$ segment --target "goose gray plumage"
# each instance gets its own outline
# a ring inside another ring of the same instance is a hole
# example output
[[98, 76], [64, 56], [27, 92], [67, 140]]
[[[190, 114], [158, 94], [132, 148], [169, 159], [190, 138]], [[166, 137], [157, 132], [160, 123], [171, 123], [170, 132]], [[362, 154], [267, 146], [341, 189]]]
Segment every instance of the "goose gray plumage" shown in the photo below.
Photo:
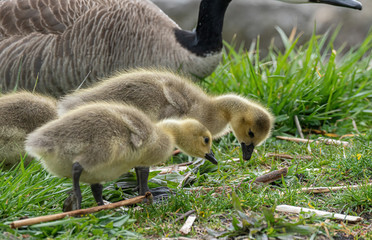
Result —
[[[200, 77], [205, 77], [213, 71], [220, 61], [222, 45], [222, 29], [225, 12], [231, 0], [201, 0], [198, 23], [195, 31], [187, 31], [183, 30], [154, 4], [148, 0], [43, 0], [2, 0], [0, 5], [0, 88], [4, 91], [10, 90], [17, 86], [23, 89], [31, 90], [36, 86], [36, 91], [59, 96], [80, 86], [82, 82], [91, 83], [102, 77], [110, 75], [115, 71], [137, 67], [165, 67], [175, 70], [179, 70]], [[352, 8], [361, 9], [360, 3], [354, 0], [282, 0], [288, 2], [311, 2], [332, 4]]]
[[[23, 91], [16, 93], [10, 93], [0, 97], [0, 162], [2, 162], [5, 169], [9, 169], [19, 163], [21, 158], [24, 154], [24, 141], [27, 134], [49, 121], [57, 118], [56, 104], [56, 100], [50, 97], [30, 93], [30, 92]], [[26, 156], [24, 159], [24, 164], [27, 165], [33, 158]]]
[[212, 139], [210, 133], [205, 126], [193, 119], [167, 119], [154, 124], [144, 113], [133, 107], [121, 104], [101, 102], [86, 105], [71, 111], [62, 117], [44, 125], [28, 135], [25, 144], [26, 151], [31, 155], [40, 159], [46, 170], [59, 177], [73, 178], [73, 197], [69, 197], [65, 202], [69, 203], [73, 198], [71, 210], [79, 209], [81, 205], [81, 196], [79, 181], [90, 184], [95, 198], [99, 205], [103, 205], [102, 192], [102, 182], [114, 180], [127, 171], [136, 166], [150, 166], [164, 161], [171, 155], [175, 145], [191, 156], [215, 159], [211, 150]]

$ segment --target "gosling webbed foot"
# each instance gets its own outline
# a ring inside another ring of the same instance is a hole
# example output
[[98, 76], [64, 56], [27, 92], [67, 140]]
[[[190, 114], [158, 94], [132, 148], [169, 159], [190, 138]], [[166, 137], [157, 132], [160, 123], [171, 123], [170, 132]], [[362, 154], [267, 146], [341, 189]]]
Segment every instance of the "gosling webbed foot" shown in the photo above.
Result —
[[81, 208], [81, 204], [80, 204], [78, 199], [74, 192], [71, 192], [69, 196], [65, 199], [62, 210], [65, 212], [77, 210]]
[[72, 166], [72, 172], [73, 186], [73, 190], [71, 194], [69, 196], [64, 202], [63, 209], [64, 212], [69, 211], [77, 210], [82, 208], [81, 207], [82, 197], [80, 188], [79, 183], [80, 176], [83, 170], [83, 168], [78, 162], [74, 162]]
[[92, 184], [90, 185], [92, 192], [93, 195], [96, 201], [99, 206], [104, 205], [104, 203], [102, 195], [103, 186], [101, 184], [97, 183], [98, 184]]
[[158, 187], [156, 188], [150, 189], [151, 194], [152, 192], [153, 198], [153, 203], [164, 203], [168, 201], [169, 197], [170, 196], [175, 194], [172, 190], [167, 187]]

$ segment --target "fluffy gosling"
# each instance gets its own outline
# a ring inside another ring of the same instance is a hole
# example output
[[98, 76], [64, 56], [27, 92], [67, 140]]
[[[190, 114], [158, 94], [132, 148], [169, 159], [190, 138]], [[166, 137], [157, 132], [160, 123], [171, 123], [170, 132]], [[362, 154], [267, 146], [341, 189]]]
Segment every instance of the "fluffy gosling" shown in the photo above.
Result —
[[28, 135], [25, 144], [26, 151], [31, 155], [40, 159], [45, 169], [55, 176], [73, 178], [73, 185], [72, 210], [80, 209], [82, 200], [79, 181], [90, 184], [94, 198], [99, 205], [103, 205], [102, 192], [102, 182], [114, 180], [132, 168], [138, 166], [150, 166], [166, 160], [172, 154], [175, 144], [187, 154], [192, 156], [209, 158], [215, 160], [211, 149], [212, 137], [210, 132], [200, 123], [193, 119], [176, 120], [168, 119], [155, 124], [141, 111], [133, 107], [120, 104], [102, 102], [85, 105], [70, 112], [58, 119], [48, 123]]
[[233, 94], [228, 94], [217, 96], [208, 95], [198, 86], [188, 79], [172, 72], [166, 71], [140, 69], [122, 73], [104, 80], [90, 88], [79, 90], [62, 98], [57, 104], [58, 113], [61, 115], [68, 111], [86, 103], [103, 100], [108, 101], [120, 101], [134, 106], [142, 110], [154, 121], [156, 121], [167, 118], [182, 118], [186, 117], [196, 119], [205, 126], [206, 126], [215, 138], [225, 134], [230, 125], [236, 137], [241, 144], [243, 152], [243, 157], [246, 161], [250, 159], [254, 148], [270, 136], [274, 121], [272, 114], [263, 106], [249, 99]]
[[[24, 91], [20, 92], [7, 94], [0, 97], [0, 162], [3, 162], [3, 169], [9, 169], [16, 165], [20, 162], [21, 156], [25, 154], [24, 147], [24, 142], [26, 135], [38, 127], [51, 120], [57, 118], [56, 103], [55, 99], [37, 94], [33, 94], [29, 92]], [[33, 159], [27, 156], [24, 160], [24, 164], [27, 165]]]

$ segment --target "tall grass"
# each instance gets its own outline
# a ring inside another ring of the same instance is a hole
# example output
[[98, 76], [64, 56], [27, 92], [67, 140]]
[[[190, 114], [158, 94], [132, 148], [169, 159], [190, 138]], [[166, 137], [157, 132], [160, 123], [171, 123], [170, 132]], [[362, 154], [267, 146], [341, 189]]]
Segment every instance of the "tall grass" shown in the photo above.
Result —
[[[282, 30], [277, 28], [285, 47], [285, 52], [278, 51], [275, 46], [271, 46], [267, 56], [261, 58], [259, 48], [259, 37], [256, 46], [252, 45], [250, 52], [238, 51], [234, 50], [233, 46], [225, 43], [226, 49], [222, 63], [212, 75], [206, 79], [204, 86], [214, 93], [225, 93], [231, 91], [245, 95], [268, 106], [276, 116], [276, 122], [275, 133], [295, 133], [294, 116], [297, 115], [302, 125], [309, 128], [332, 128], [337, 121], [345, 120], [340, 124], [351, 126], [351, 118], [356, 121], [361, 130], [370, 128], [372, 123], [372, 31], [359, 47], [344, 52], [344, 48], [334, 49], [333, 42], [337, 35], [338, 29], [332, 34], [328, 32], [322, 36], [312, 35], [311, 39], [304, 45], [297, 44], [300, 36], [288, 38]], [[337, 131], [343, 131], [340, 127]]]

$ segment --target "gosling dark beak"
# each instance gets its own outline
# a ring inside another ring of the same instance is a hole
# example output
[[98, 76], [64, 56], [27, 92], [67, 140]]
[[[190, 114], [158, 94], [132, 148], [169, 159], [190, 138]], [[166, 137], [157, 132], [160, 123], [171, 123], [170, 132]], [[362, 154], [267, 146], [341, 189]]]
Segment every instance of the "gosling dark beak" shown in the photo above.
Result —
[[216, 165], [218, 164], [218, 162], [215, 158], [214, 153], [213, 154], [212, 149], [209, 154], [208, 152], [205, 156], [205, 158], [211, 162], [212, 163]]
[[243, 156], [244, 161], [245, 160], [250, 160], [251, 157], [254, 149], [254, 145], [253, 143], [247, 146], [243, 141], [241, 144]]
[[355, 9], [362, 10], [362, 4], [359, 2], [355, 0], [309, 0], [309, 2], [316, 3], [322, 3], [337, 6], [349, 8]]

